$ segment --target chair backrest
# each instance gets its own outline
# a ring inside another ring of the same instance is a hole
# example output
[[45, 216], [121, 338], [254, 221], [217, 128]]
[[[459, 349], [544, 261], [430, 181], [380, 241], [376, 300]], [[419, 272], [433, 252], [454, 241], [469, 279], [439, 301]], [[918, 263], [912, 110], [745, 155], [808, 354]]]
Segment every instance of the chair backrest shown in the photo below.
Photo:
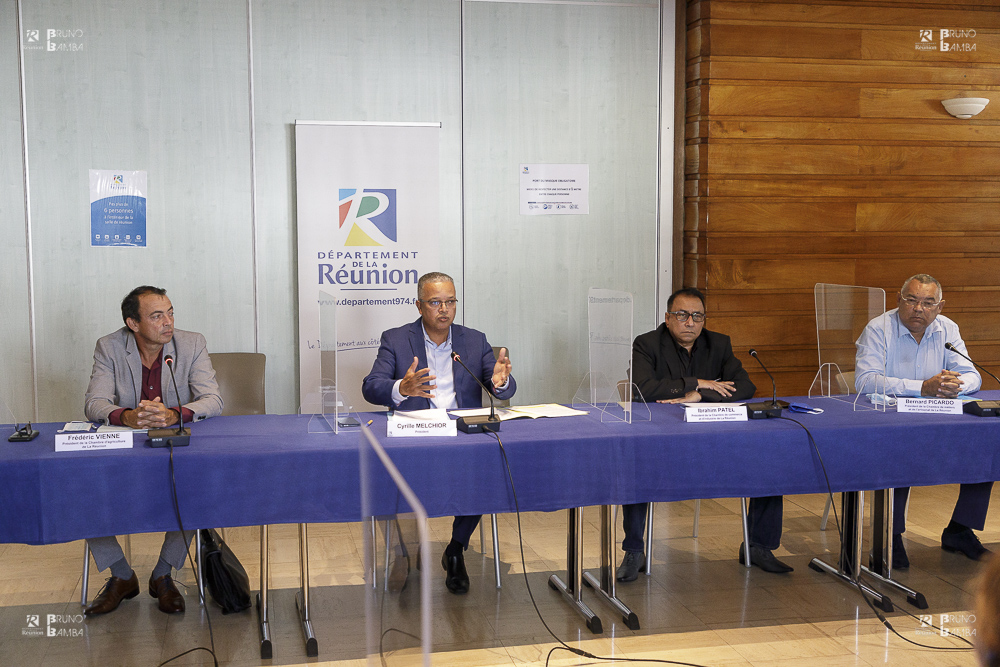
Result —
[[[510, 407], [510, 400], [501, 400], [494, 397], [494, 404], [498, 407]], [[492, 346], [494, 358], [498, 359], [501, 348], [506, 346]], [[490, 404], [490, 400], [485, 391], [483, 392], [482, 399], [484, 406], [488, 407]], [[509, 356], [509, 348], [507, 348], [508, 354]]]
[[239, 415], [266, 414], [265, 399], [265, 369], [266, 355], [259, 353], [211, 353], [210, 357], [224, 403], [223, 416]]

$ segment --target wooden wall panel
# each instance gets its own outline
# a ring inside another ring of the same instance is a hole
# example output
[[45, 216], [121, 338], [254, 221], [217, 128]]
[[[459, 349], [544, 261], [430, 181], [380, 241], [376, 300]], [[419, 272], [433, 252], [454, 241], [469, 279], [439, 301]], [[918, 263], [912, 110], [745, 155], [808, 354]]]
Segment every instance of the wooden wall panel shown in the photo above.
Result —
[[977, 233], [1000, 232], [1000, 214], [983, 216], [983, 203], [889, 202], [859, 203], [857, 207], [857, 232], [915, 232], [960, 231]]
[[[995, 0], [967, 0], [952, 7], [936, 0], [860, 0], [852, 3], [766, 2], [751, 0], [688, 0], [684, 210], [684, 280], [707, 291], [710, 328], [730, 335], [761, 396], [770, 393], [770, 382], [745, 351], [755, 346], [775, 373], [781, 394], [806, 394], [817, 365], [813, 286], [821, 282], [880, 287], [886, 291], [888, 308], [895, 307], [898, 288], [907, 276], [924, 271], [943, 281], [947, 314], [958, 322], [976, 360], [1000, 367], [1000, 169], [1000, 17]], [[972, 120], [953, 119], [939, 102], [964, 93], [994, 100]], [[963, 50], [939, 50], [940, 28], [975, 30], [975, 36], [946, 41], [964, 43]], [[932, 50], [919, 37], [924, 29], [934, 29]]]

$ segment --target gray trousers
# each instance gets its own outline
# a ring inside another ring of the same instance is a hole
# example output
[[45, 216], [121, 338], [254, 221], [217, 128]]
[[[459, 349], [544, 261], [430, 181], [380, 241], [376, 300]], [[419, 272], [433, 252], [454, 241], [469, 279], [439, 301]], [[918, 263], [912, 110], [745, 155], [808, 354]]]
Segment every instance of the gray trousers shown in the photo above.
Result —
[[[183, 536], [180, 531], [170, 531], [165, 534], [159, 557], [169, 564], [176, 570], [182, 569], [187, 556], [187, 548], [195, 531], [185, 531]], [[88, 543], [99, 572], [104, 571], [113, 563], [124, 558], [124, 553], [116, 537], [89, 538]]]

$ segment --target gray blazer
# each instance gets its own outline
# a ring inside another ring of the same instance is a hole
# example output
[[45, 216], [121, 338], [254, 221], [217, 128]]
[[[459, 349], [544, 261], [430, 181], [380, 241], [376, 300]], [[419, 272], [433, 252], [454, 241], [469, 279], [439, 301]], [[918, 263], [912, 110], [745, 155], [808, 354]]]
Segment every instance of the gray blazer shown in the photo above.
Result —
[[[97, 340], [92, 373], [85, 399], [85, 415], [88, 420], [107, 424], [110, 413], [120, 408], [136, 408], [141, 398], [142, 363], [134, 336], [128, 328], [123, 328]], [[223, 402], [207, 350], [205, 337], [199, 333], [175, 329], [171, 341], [164, 345], [163, 355], [172, 355], [175, 360], [175, 371], [181, 405], [193, 411], [195, 421], [220, 415], [223, 408]], [[161, 376], [161, 400], [168, 406], [177, 406], [177, 400], [169, 370], [164, 366]]]

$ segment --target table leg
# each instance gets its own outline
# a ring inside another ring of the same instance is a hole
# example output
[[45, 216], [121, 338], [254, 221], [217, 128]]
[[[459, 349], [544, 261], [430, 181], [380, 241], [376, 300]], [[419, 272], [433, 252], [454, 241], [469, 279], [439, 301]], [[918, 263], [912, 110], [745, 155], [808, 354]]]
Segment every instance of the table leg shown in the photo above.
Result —
[[268, 608], [267, 601], [269, 574], [268, 541], [268, 525], [262, 525], [260, 535], [260, 591], [257, 596], [258, 623], [260, 640], [260, 655], [262, 659], [271, 659], [273, 651], [268, 619]]
[[872, 507], [872, 528], [873, 534], [871, 559], [868, 567], [862, 566], [862, 571], [882, 583], [893, 587], [902, 592], [906, 595], [908, 603], [920, 609], [928, 609], [928, 604], [923, 594], [907, 587], [892, 578], [892, 538], [893, 516], [893, 489], [874, 491]]
[[614, 556], [615, 552], [615, 528], [612, 506], [605, 505], [601, 507], [601, 559], [600, 582], [588, 572], [584, 572], [583, 576], [586, 583], [592, 587], [604, 601], [616, 609], [622, 616], [623, 621], [630, 630], [640, 630], [639, 618], [621, 600], [616, 597]]
[[567, 555], [567, 580], [571, 583], [563, 583], [556, 574], [551, 575], [548, 581], [549, 587], [560, 592], [565, 600], [571, 604], [577, 612], [583, 616], [590, 631], [595, 634], [599, 634], [603, 632], [601, 620], [582, 600], [582, 589], [583, 573], [582, 560], [583, 550], [582, 527], [582, 508], [570, 508], [568, 512]]
[[307, 657], [318, 657], [318, 643], [311, 623], [309, 601], [309, 577], [307, 524], [299, 523], [299, 530], [300, 570], [301, 589], [296, 593], [295, 600], [301, 626], [303, 630]]
[[199, 602], [201, 606], [205, 606], [206, 602], [205, 593], [204, 570], [201, 545], [202, 541], [202, 529], [197, 529], [194, 536], [196, 567], [196, 576], [199, 594]]
[[825, 572], [833, 575], [851, 586], [858, 585], [867, 595], [871, 596], [876, 607], [886, 612], [891, 612], [894, 608], [891, 599], [859, 581], [862, 546], [863, 514], [864, 497], [861, 491], [842, 493], [843, 537], [838, 565], [835, 567], [818, 558], [813, 558], [808, 567], [818, 572]]

